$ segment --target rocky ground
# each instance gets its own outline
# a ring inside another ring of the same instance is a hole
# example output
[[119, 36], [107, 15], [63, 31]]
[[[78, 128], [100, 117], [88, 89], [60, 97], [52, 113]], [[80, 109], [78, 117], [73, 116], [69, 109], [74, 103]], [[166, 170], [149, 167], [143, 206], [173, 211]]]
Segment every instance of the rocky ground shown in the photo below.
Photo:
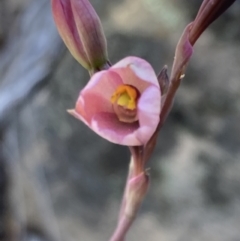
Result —
[[[1, 1], [6, 10], [5, 24], [0, 23], [1, 48], [0, 59], [0, 129], [0, 192], [0, 240], [7, 241], [52, 241], [107, 241], [116, 225], [119, 204], [126, 176], [129, 156], [127, 148], [111, 144], [97, 136], [78, 121], [66, 113], [66, 109], [73, 107], [79, 91], [89, 79], [88, 75], [67, 52], [57, 34], [51, 18], [50, 6], [47, 0], [19, 1], [17, 5], [12, 1]], [[240, 96], [240, 46], [239, 15], [240, 5], [238, 0], [231, 9], [206, 31], [197, 44], [185, 78], [178, 92], [173, 110], [161, 132], [156, 150], [150, 164], [151, 170], [151, 186], [140, 213], [126, 240], [169, 241], [240, 241], [240, 235]], [[114, 63], [125, 56], [132, 55], [142, 57], [149, 61], [158, 72], [165, 63], [171, 66], [175, 46], [185, 25], [193, 19], [201, 1], [133, 0], [105, 1], [95, 0], [92, 3], [101, 17], [108, 42], [110, 60]]]

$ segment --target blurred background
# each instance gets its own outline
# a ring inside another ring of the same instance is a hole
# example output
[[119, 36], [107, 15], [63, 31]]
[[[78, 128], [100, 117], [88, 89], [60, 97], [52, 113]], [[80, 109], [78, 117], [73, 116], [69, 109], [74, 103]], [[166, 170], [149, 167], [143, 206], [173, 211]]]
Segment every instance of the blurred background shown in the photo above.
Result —
[[[79, 92], [89, 79], [87, 72], [76, 62], [66, 49], [59, 37], [52, 19], [49, 0], [0, 0], [0, 241], [105, 241], [109, 239], [117, 222], [118, 211], [127, 173], [129, 158], [129, 152], [127, 148], [111, 144], [97, 136], [82, 123], [67, 114], [66, 109], [74, 107]], [[207, 30], [198, 41], [184, 80], [178, 92], [173, 109], [160, 134], [158, 144], [149, 164], [151, 168], [151, 186], [137, 219], [127, 237], [127, 241], [240, 241], [240, 70], [239, 66], [240, 60], [240, 1], [237, 2]], [[157, 72], [166, 64], [171, 67], [176, 44], [186, 24], [193, 20], [202, 1], [172, 0], [90, 0], [102, 20], [108, 42], [109, 56], [112, 63], [130, 55], [142, 57], [151, 63]]]

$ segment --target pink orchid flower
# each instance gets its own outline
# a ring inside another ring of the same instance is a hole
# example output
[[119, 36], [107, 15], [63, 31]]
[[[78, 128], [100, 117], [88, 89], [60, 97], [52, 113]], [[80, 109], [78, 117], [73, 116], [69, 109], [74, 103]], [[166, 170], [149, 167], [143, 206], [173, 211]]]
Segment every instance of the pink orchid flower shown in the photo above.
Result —
[[131, 146], [136, 146], [145, 145], [151, 137], [159, 124], [161, 104], [161, 93], [156, 74], [150, 64], [144, 60], [136, 57], [127, 57], [108, 69], [99, 72], [93, 75], [85, 88], [81, 91], [74, 110], [69, 110], [69, 113], [82, 121], [94, 131], [102, 137], [116, 144]]

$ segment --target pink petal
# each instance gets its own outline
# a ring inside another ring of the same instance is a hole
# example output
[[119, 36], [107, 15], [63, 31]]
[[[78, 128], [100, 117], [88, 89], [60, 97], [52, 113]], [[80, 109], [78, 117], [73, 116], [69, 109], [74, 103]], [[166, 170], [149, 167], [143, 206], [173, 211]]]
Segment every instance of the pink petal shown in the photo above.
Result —
[[157, 78], [155, 73], [153, 69], [149, 63], [142, 59], [137, 57], [127, 57], [125, 58], [114, 65], [110, 68], [119, 74], [123, 80], [124, 83], [132, 85], [138, 88], [140, 92], [141, 92], [149, 86], [153, 84], [154, 85], [159, 86]]
[[156, 125], [156, 121], [157, 123], [159, 121], [155, 119], [157, 115], [159, 118], [160, 113], [160, 109], [161, 103], [160, 93], [158, 88], [154, 86], [149, 86], [151, 87], [147, 88], [141, 96], [138, 102], [138, 114], [139, 118], [140, 126], [145, 125]]
[[116, 73], [110, 70], [106, 71], [101, 71], [93, 75], [91, 79], [81, 93], [83, 94], [86, 92], [91, 92], [102, 96], [102, 98], [104, 98], [110, 102], [111, 97], [112, 95], [116, 90], [119, 85], [123, 84], [121, 77]]
[[89, 126], [89, 124], [84, 117], [80, 114], [74, 109], [69, 109], [71, 110], [67, 110], [67, 112], [76, 118], [80, 120], [88, 126]]
[[152, 86], [147, 89], [144, 92], [141, 96], [138, 102], [138, 115], [140, 127], [136, 134], [141, 141], [144, 142], [150, 138], [154, 132], [155, 131], [160, 119], [159, 117], [160, 115], [161, 103], [160, 92], [158, 88], [154, 86]]
[[149, 140], [153, 134], [156, 129], [156, 125], [155, 127], [149, 126], [142, 126], [134, 133], [133, 134], [140, 140], [141, 144], [141, 145], [145, 145]]
[[76, 111], [90, 126], [91, 120], [96, 114], [100, 112], [104, 112], [113, 113], [113, 110], [111, 102], [98, 93], [95, 93], [90, 91], [86, 91], [82, 94], [81, 94], [76, 104], [75, 112]]
[[139, 128], [138, 123], [124, 123], [119, 121], [115, 114], [107, 113], [103, 113], [103, 112], [95, 115], [92, 120], [91, 126], [94, 131], [101, 136], [106, 139], [112, 142], [117, 144], [131, 146], [138, 145], [142, 145], [142, 144], [133, 133]]

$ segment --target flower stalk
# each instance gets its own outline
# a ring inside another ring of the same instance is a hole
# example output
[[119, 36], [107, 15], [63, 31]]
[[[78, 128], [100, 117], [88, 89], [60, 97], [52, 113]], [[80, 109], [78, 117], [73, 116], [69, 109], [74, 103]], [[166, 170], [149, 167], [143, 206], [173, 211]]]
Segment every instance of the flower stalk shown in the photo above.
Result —
[[131, 149], [132, 155], [129, 167], [129, 171], [125, 189], [122, 202], [121, 208], [120, 210], [118, 224], [115, 231], [111, 237], [110, 241], [124, 241], [127, 232], [131, 226], [135, 219], [139, 209], [147, 192], [149, 185], [149, 177], [148, 173], [144, 170], [144, 166], [141, 160], [143, 156], [143, 147], [132, 147]]

